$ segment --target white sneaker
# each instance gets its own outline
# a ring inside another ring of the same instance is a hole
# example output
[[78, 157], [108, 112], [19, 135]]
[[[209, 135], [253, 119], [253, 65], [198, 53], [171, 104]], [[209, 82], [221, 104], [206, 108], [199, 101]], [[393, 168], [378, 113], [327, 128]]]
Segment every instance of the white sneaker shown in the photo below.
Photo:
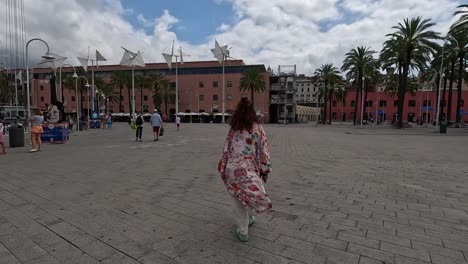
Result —
[[37, 152], [37, 149], [31, 149], [30, 152]]

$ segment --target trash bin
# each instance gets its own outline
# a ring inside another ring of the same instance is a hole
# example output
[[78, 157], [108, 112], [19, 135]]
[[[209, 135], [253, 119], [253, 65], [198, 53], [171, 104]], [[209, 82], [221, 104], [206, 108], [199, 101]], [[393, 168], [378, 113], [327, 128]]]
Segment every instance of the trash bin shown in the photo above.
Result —
[[440, 125], [440, 133], [446, 134], [447, 132], [447, 124], [443, 122], [441, 122]]
[[9, 131], [9, 144], [10, 148], [19, 147], [24, 147], [25, 145], [24, 129], [23, 126], [16, 124], [14, 124], [10, 126]]

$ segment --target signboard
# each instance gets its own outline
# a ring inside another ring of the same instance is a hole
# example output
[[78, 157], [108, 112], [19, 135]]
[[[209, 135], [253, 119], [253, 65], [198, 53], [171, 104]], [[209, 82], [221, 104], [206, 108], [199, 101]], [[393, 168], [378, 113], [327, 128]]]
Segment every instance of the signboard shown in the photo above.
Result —
[[43, 142], [56, 143], [65, 143], [69, 138], [69, 123], [67, 122], [64, 122], [60, 123], [44, 123], [43, 126], [43, 132], [41, 135], [41, 139]]

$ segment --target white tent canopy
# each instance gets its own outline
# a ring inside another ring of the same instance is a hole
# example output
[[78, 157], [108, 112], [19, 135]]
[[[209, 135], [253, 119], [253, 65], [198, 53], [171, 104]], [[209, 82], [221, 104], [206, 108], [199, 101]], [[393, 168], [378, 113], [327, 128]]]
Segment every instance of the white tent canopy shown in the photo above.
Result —
[[[222, 116], [223, 114], [223, 113], [218, 113], [214, 114], [214, 116]], [[225, 116], [230, 116], [230, 114], [226, 113], [224, 113], [224, 115]]]

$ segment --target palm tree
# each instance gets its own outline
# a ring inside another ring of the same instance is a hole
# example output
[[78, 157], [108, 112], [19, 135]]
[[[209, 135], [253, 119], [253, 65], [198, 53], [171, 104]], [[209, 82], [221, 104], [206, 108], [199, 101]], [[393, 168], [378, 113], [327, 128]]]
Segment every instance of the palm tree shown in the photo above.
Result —
[[145, 89], [149, 89], [152, 81], [150, 77], [143, 74], [140, 74], [135, 76], [135, 83], [136, 87], [140, 90], [141, 110], [142, 113], [143, 111], [143, 90]]
[[99, 98], [103, 98], [105, 101], [106, 110], [105, 111], [107, 114], [108, 110], [108, 104], [109, 102], [114, 103], [120, 100], [119, 95], [115, 92], [114, 87], [112, 84], [105, 83], [103, 84], [102, 84], [98, 91], [98, 101], [99, 99]]
[[[148, 75], [149, 80], [150, 80], [152, 92], [153, 94], [152, 98], [153, 98], [154, 107], [157, 108], [161, 109], [161, 105], [163, 101], [163, 94], [162, 90], [167, 88], [164, 87], [169, 83], [164, 75], [158, 72]], [[168, 115], [168, 109], [166, 104], [165, 112], [166, 110], [166, 115]]]
[[14, 83], [15, 76], [10, 74], [8, 74], [5, 72], [0, 72], [0, 87], [2, 87], [0, 90], [0, 104], [7, 104], [11, 105], [11, 103], [15, 96], [15, 92]]
[[446, 120], [450, 125], [452, 115], [453, 87], [454, 81], [456, 77], [456, 71], [457, 53], [455, 50], [456, 45], [456, 41], [452, 38], [448, 37], [449, 42], [448, 55], [447, 59], [449, 66], [450, 64], [449, 81], [448, 101], [447, 106], [447, 116]]
[[[314, 74], [324, 85], [324, 113], [323, 120], [324, 124], [326, 122], [327, 110], [327, 98], [331, 98], [329, 92], [329, 87], [333, 87], [335, 84], [339, 84], [341, 82], [340, 71], [332, 64], [325, 64], [321, 66], [322, 67], [316, 69]], [[329, 120], [331, 125], [331, 112], [330, 114], [330, 118]], [[331, 105], [330, 107], [330, 112], [331, 110]]]
[[118, 87], [119, 89], [119, 112], [124, 112], [124, 110], [122, 104], [122, 99], [121, 101], [122, 95], [122, 91], [125, 86], [128, 82], [127, 80], [130, 78], [131, 78], [128, 72], [122, 71], [114, 71], [112, 74], [111, 79], [111, 83], [114, 87]]
[[330, 119], [330, 123], [331, 125], [332, 115], [332, 104], [336, 104], [340, 101], [342, 103], [345, 97], [345, 90], [343, 84], [342, 86], [342, 81], [333, 84], [328, 87], [328, 95], [327, 95], [329, 103], [328, 102], [329, 107]]
[[462, 96], [462, 87], [464, 71], [464, 62], [467, 58], [466, 57], [468, 53], [468, 24], [464, 24], [466, 25], [459, 26], [450, 32], [450, 35], [456, 42], [454, 46], [457, 52], [454, 57], [455, 57], [459, 60], [458, 71], [458, 82], [457, 97], [456, 118], [456, 122], [458, 125], [461, 121], [461, 113], [460, 115]]
[[[468, 10], [465, 9], [468, 9], [468, 4], [464, 4], [466, 5], [459, 5], [457, 8], [461, 9], [457, 11], [454, 13], [454, 17], [455, 16], [460, 14], [461, 16], [458, 21], [454, 23], [451, 27], [451, 30], [458, 30], [459, 28], [466, 27], [468, 24]], [[464, 9], [466, 10], [463, 10]]]
[[363, 86], [363, 80], [365, 75], [373, 71], [375, 61], [372, 55], [377, 52], [371, 50], [367, 47], [362, 46], [350, 50], [345, 56], [341, 70], [343, 71], [347, 71], [346, 78], [349, 83], [354, 87], [356, 91], [355, 100], [355, 104], [354, 117], [353, 124], [356, 125], [359, 94], [359, 92]]
[[403, 128], [403, 120], [404, 100], [408, 85], [408, 77], [411, 70], [412, 69], [422, 70], [430, 55], [434, 53], [438, 46], [433, 40], [440, 39], [439, 33], [429, 30], [429, 29], [436, 24], [430, 22], [430, 19], [422, 20], [421, 16], [416, 18], [405, 19], [403, 23], [400, 23], [392, 28], [397, 30], [393, 33], [387, 35], [391, 39], [384, 44], [383, 54], [385, 51], [384, 62], [387, 63], [397, 62], [398, 69], [401, 74], [399, 77], [398, 94], [398, 127]]
[[263, 74], [256, 68], [250, 68], [243, 72], [240, 81], [240, 85], [239, 87], [241, 91], [250, 91], [252, 104], [254, 105], [254, 93], [257, 92], [263, 92], [265, 89], [265, 82]]

